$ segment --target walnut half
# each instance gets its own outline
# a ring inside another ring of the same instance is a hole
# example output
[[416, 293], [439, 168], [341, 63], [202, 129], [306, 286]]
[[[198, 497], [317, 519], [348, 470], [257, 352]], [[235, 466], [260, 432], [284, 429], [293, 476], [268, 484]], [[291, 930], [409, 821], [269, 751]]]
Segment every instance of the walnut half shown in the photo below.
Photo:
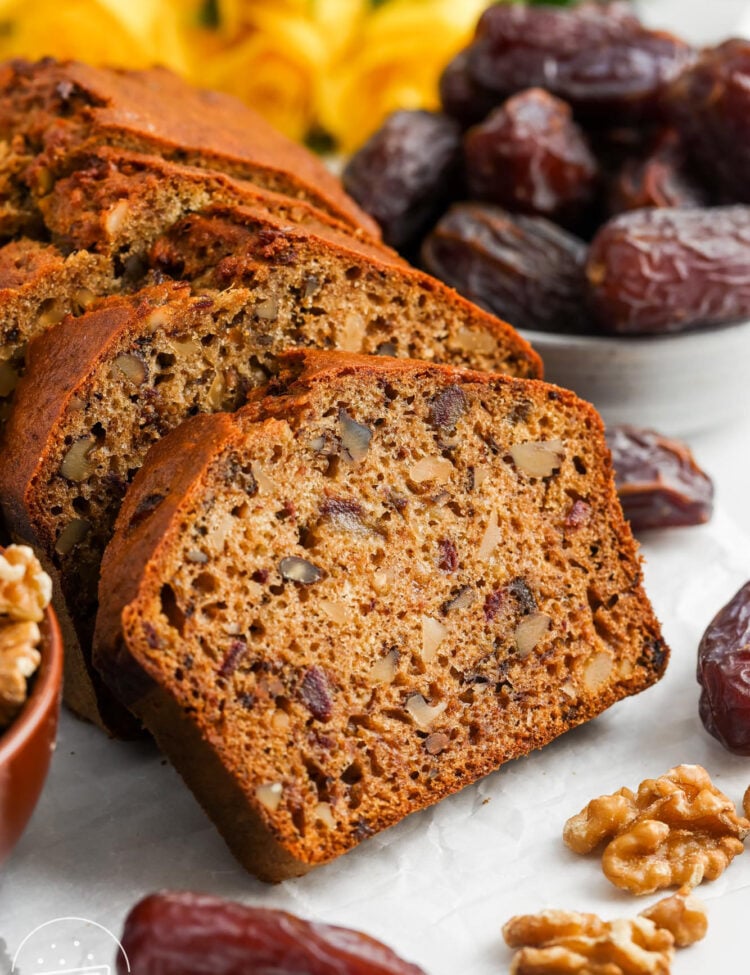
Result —
[[41, 638], [38, 625], [51, 598], [52, 583], [49, 577], [42, 569], [32, 550], [26, 546], [13, 545], [0, 552], [0, 731], [11, 723], [22, 707], [27, 697], [27, 682], [40, 664], [41, 656], [37, 648]]
[[6, 616], [16, 620], [32, 620], [38, 622], [43, 618], [44, 610], [51, 600], [52, 584], [50, 578], [43, 570], [31, 548], [23, 545], [10, 545], [4, 551], [0, 550], [0, 616]]
[[637, 975], [669, 975], [674, 954], [674, 938], [668, 930], [658, 928], [652, 920], [642, 917], [629, 920], [601, 921], [596, 915], [565, 911], [551, 910], [540, 914], [514, 917], [503, 927], [503, 935], [509, 947], [520, 949], [514, 957], [510, 969], [511, 975]]
[[661, 900], [634, 919], [605, 922], [595, 915], [569, 911], [549, 910], [539, 914], [513, 917], [503, 928], [503, 936], [509, 947], [520, 949], [512, 961], [511, 975], [639, 975], [669, 975], [675, 947], [685, 947], [703, 939], [707, 929], [706, 913], [702, 904], [683, 889], [674, 895]]
[[612, 884], [636, 894], [646, 894], [674, 884], [692, 889], [704, 880], [715, 880], [744, 848], [744, 841], [750, 830], [750, 821], [738, 816], [731, 800], [714, 787], [706, 770], [696, 765], [680, 765], [657, 779], [643, 780], [636, 794], [626, 788], [593, 800], [578, 814], [567, 821], [563, 833], [564, 842], [575, 852], [588, 853], [606, 842], [602, 857], [602, 869]]

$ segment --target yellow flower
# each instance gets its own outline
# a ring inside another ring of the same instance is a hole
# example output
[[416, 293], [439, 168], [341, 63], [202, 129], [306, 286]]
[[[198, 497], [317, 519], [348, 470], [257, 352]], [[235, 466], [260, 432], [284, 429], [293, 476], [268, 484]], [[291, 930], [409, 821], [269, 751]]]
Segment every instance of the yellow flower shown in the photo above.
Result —
[[322, 38], [315, 26], [306, 20], [281, 11], [255, 10], [254, 23], [237, 42], [222, 50], [206, 64], [204, 70], [196, 72], [196, 80], [205, 87], [214, 87], [237, 96], [261, 113], [275, 126], [293, 138], [303, 139], [312, 122], [314, 109], [314, 79], [326, 65], [326, 49]]
[[159, 62], [182, 72], [187, 70], [189, 58], [171, 0], [4, 0], [0, 5], [0, 59], [17, 54], [33, 59], [50, 54], [60, 58], [72, 57], [94, 63], [105, 63], [136, 67], [146, 67]]
[[359, 147], [390, 112], [398, 108], [438, 108], [437, 84], [444, 66], [470, 39], [481, 11], [487, 6], [487, 0], [391, 0], [375, 11], [367, 21], [355, 46], [346, 53], [330, 74], [319, 81], [318, 112], [323, 126], [336, 137], [343, 152], [350, 152]]
[[196, 67], [194, 78], [198, 83], [234, 94], [263, 114], [273, 125], [293, 138], [303, 140], [315, 121], [315, 96], [318, 78], [326, 72], [342, 44], [348, 43], [365, 9], [365, 3], [358, 0], [251, 0], [228, 0], [219, 13], [230, 18], [228, 27], [239, 32], [236, 40]]

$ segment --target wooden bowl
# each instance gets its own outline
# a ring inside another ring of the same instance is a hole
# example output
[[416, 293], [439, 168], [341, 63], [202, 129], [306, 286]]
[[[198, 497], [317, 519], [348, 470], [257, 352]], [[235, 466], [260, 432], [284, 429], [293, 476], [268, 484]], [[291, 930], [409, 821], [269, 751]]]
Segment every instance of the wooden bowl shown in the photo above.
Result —
[[21, 836], [34, 810], [46, 778], [56, 737], [62, 684], [63, 644], [57, 619], [52, 609], [48, 608], [40, 627], [42, 634], [41, 663], [34, 677], [31, 693], [22, 710], [7, 730], [0, 732], [0, 863], [6, 858]]

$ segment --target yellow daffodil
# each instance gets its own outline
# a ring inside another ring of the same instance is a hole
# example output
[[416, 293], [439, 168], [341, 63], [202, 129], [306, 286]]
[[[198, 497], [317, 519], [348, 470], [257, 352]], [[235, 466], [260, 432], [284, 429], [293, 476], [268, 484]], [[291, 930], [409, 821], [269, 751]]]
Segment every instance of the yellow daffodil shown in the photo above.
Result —
[[33, 0], [6, 0], [0, 4], [0, 58], [18, 55], [34, 58], [50, 55], [75, 58], [97, 64], [104, 63], [143, 68], [159, 62], [181, 72], [188, 70], [189, 58], [170, 0]]
[[354, 49], [349, 51], [332, 72], [320, 79], [318, 103], [319, 114], [323, 126], [334, 135], [345, 152], [354, 150], [377, 128], [387, 114], [397, 108], [436, 108], [438, 104], [437, 84], [443, 68], [455, 53], [469, 41], [480, 13], [487, 6], [487, 0], [391, 0], [377, 9], [367, 21]]

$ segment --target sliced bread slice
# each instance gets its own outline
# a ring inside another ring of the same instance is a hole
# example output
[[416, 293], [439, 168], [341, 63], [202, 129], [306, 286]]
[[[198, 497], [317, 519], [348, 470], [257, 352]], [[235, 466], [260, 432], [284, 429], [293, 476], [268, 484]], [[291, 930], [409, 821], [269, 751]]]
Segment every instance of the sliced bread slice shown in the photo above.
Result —
[[72, 61], [58, 62], [48, 58], [34, 63], [17, 59], [0, 66], [0, 138], [24, 137], [28, 152], [38, 156], [20, 180], [39, 191], [65, 172], [76, 153], [105, 145], [157, 154], [175, 161], [217, 170], [285, 195], [306, 200], [352, 227], [361, 228], [376, 238], [380, 237], [376, 223], [349, 198], [338, 181], [312, 153], [274, 130], [260, 115], [229, 95], [194, 88], [163, 67], [140, 71], [96, 67]]
[[[379, 353], [453, 363], [523, 377], [541, 376], [541, 359], [512, 327], [459, 296], [453, 289], [365, 241], [347, 237], [330, 228], [288, 224], [257, 208], [215, 205], [179, 221], [153, 245], [149, 260], [153, 270], [206, 287], [219, 288], [238, 285], [262, 292], [269, 316], [294, 321], [304, 336], [315, 317], [330, 316], [336, 323], [335, 339], [325, 344], [356, 353]], [[303, 338], [293, 344], [310, 344]]]
[[96, 296], [108, 294], [117, 287], [109, 260], [103, 256], [83, 251], [64, 256], [53, 246], [21, 237], [0, 248], [0, 304], [3, 310], [0, 325], [0, 423], [7, 417], [13, 392], [24, 369], [26, 346], [34, 338], [68, 314], [79, 314], [92, 305]]
[[157, 156], [104, 146], [76, 156], [74, 170], [52, 183], [48, 191], [38, 194], [36, 201], [53, 241], [65, 251], [84, 248], [115, 257], [121, 263], [144, 258], [154, 240], [181, 217], [215, 203], [248, 205], [267, 211], [278, 219], [368, 240], [373, 249], [383, 250], [395, 261], [397, 255], [365, 233], [337, 220], [309, 203], [266, 190], [248, 181], [236, 179], [218, 171], [179, 164]]
[[290, 375], [272, 383], [269, 395], [235, 414], [194, 417], [153, 447], [128, 493], [103, 562], [94, 659], [108, 685], [148, 726], [246, 867], [267, 881], [298, 875], [351, 849], [361, 840], [598, 714], [617, 700], [646, 688], [662, 674], [668, 655], [644, 591], [636, 547], [617, 500], [602, 424], [592, 407], [557, 387], [403, 360], [301, 352], [290, 357]]

